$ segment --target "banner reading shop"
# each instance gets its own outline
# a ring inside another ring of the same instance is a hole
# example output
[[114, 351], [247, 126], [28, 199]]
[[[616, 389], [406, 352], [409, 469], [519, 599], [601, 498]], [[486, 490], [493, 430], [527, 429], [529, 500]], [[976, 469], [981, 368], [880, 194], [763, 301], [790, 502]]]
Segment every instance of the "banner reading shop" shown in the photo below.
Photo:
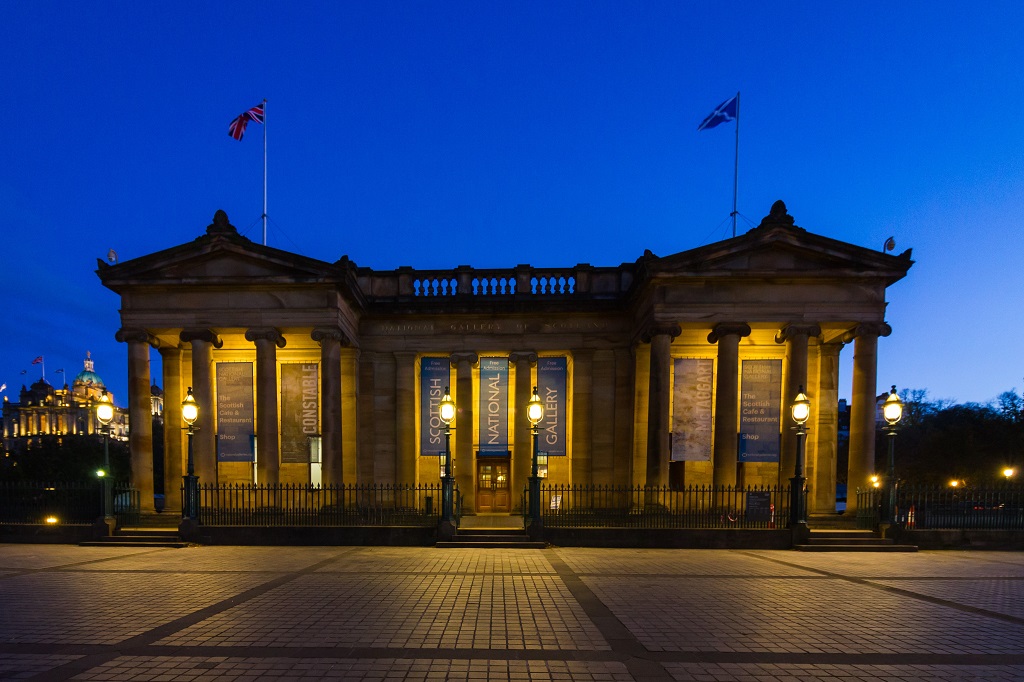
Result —
[[712, 450], [713, 378], [714, 363], [713, 359], [677, 358], [674, 362], [674, 384], [671, 461], [711, 461]]
[[480, 438], [478, 456], [506, 456], [510, 455], [508, 443], [508, 391], [509, 363], [507, 358], [491, 358], [480, 358], [480, 388], [479, 392], [480, 406], [479, 430]]
[[539, 449], [549, 456], [566, 456], [566, 433], [565, 420], [567, 405], [567, 357], [543, 357], [538, 360], [537, 371], [539, 396], [544, 405], [544, 417], [540, 424], [540, 438]]
[[740, 410], [739, 462], [778, 462], [780, 453], [780, 432], [782, 373], [782, 360], [743, 360], [742, 367]]
[[308, 463], [310, 459], [310, 437], [319, 434], [319, 399], [318, 395], [319, 367], [318, 363], [282, 363], [280, 367], [281, 415], [280, 452], [282, 463]]
[[421, 456], [439, 456], [444, 448], [444, 426], [439, 417], [439, 405], [446, 387], [450, 386], [450, 361], [448, 357], [425, 357], [421, 359], [420, 375], [421, 435], [420, 452]]
[[217, 438], [218, 448], [217, 457], [219, 462], [254, 462], [253, 438], [254, 432], [253, 383], [253, 365], [249, 362], [222, 362], [216, 364], [216, 392]]

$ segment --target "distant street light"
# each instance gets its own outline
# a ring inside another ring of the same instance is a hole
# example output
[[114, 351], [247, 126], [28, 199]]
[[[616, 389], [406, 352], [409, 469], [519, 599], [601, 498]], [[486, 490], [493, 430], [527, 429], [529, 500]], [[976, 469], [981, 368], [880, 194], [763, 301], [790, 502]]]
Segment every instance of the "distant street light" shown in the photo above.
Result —
[[540, 498], [539, 453], [539, 425], [544, 417], [544, 405], [539, 396], [538, 387], [535, 386], [531, 397], [527, 405], [527, 417], [531, 425], [532, 443], [532, 471], [529, 483], [529, 508], [530, 530], [531, 536], [535, 539], [539, 539], [539, 533], [541, 529]]
[[882, 411], [886, 424], [886, 430], [888, 437], [888, 473], [886, 479], [886, 488], [884, 500], [885, 504], [882, 515], [882, 521], [891, 526], [894, 522], [894, 517], [896, 506], [896, 485], [894, 455], [894, 443], [897, 430], [895, 425], [901, 420], [903, 409], [903, 404], [897, 393], [895, 385], [893, 385], [890, 393], [883, 405]]
[[195, 429], [194, 425], [199, 417], [199, 407], [195, 400], [191, 387], [189, 387], [185, 398], [181, 405], [182, 417], [187, 426], [188, 441], [187, 446], [187, 472], [184, 478], [185, 498], [183, 510], [183, 516], [193, 521], [197, 520], [199, 507], [198, 492], [198, 478], [194, 472], [193, 437]]
[[111, 472], [109, 454], [109, 444], [110, 426], [114, 415], [114, 411], [106, 390], [104, 390], [96, 407], [96, 417], [101, 425], [104, 436], [104, 468], [96, 473], [102, 478], [103, 494], [103, 509], [104, 519], [108, 524], [114, 520], [113, 511], [111, 481]]
[[442, 485], [442, 527], [446, 533], [454, 533], [455, 529], [454, 506], [453, 502], [454, 494], [454, 481], [450, 443], [451, 425], [455, 418], [456, 412], [456, 406], [449, 393], [449, 387], [445, 387], [444, 394], [439, 405], [439, 418], [445, 426], [445, 448], [442, 461], [443, 468], [441, 477]]
[[1008, 482], [1016, 473], [1015, 469], [1011, 467], [1003, 468], [1003, 475]]
[[806, 512], [804, 506], [804, 488], [806, 480], [804, 474], [804, 441], [806, 433], [805, 425], [810, 416], [810, 401], [804, 391], [804, 387], [800, 385], [798, 393], [791, 407], [791, 416], [796, 425], [796, 455], [794, 475], [791, 480], [790, 527], [796, 529], [801, 524], [806, 524]]

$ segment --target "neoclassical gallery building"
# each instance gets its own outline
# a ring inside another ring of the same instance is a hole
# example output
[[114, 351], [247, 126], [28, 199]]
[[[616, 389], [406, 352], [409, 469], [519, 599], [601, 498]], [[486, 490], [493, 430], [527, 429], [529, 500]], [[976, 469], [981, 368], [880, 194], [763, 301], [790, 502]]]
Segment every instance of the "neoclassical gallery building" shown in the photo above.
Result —
[[[190, 386], [201, 411], [194, 439], [195, 470], [202, 483], [436, 484], [445, 438], [436, 409], [446, 386], [458, 408], [451, 435], [455, 475], [466, 513], [516, 511], [531, 468], [532, 440], [525, 407], [535, 385], [547, 408], [540, 430], [541, 470], [551, 483], [654, 486], [787, 484], [795, 466], [796, 446], [787, 408], [802, 386], [812, 402], [805, 455], [810, 512], [835, 509], [840, 352], [852, 343], [853, 373], [848, 480], [851, 490], [866, 482], [874, 466], [877, 341], [891, 332], [885, 317], [887, 287], [905, 276], [912, 263], [909, 251], [896, 256], [831, 239], [798, 228], [780, 200], [756, 228], [736, 237], [664, 257], [645, 252], [634, 262], [608, 268], [583, 264], [554, 269], [517, 265], [508, 269], [372, 270], [349, 261], [326, 262], [255, 243], [239, 235], [221, 210], [197, 240], [115, 265], [99, 264], [100, 281], [121, 296], [120, 341], [127, 343], [133, 484], [142, 491], [144, 510], [153, 505], [150, 383], [164, 384], [166, 506], [178, 510], [187, 446], [179, 407]], [[150, 377], [153, 350], [162, 356], [162, 378]]]

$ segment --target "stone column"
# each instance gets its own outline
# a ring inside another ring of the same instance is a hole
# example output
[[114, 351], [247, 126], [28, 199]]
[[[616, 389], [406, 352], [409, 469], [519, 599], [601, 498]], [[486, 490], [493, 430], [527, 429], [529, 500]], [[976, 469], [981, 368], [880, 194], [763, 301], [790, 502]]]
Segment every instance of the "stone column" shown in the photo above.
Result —
[[813, 496], [809, 503], [811, 513], [834, 513], [835, 509], [838, 439], [839, 355], [843, 343], [826, 343], [818, 345], [818, 394], [812, 404], [818, 405], [817, 432], [810, 437], [816, 441], [817, 459], [811, 483]]
[[473, 435], [474, 417], [472, 368], [479, 361], [476, 353], [453, 353], [450, 358], [451, 365], [456, 368], [456, 401], [457, 411], [453, 436], [455, 440], [455, 471], [456, 483], [462, 495], [464, 513], [471, 514], [475, 513], [475, 460], [473, 452]]
[[360, 352], [358, 348], [344, 346], [341, 350], [341, 371], [342, 469], [342, 482], [350, 485], [358, 482], [358, 455], [359, 407], [357, 397], [360, 389], [359, 364]]
[[715, 411], [714, 424], [713, 481], [714, 486], [736, 486], [737, 454], [739, 347], [740, 339], [749, 335], [751, 331], [749, 325], [742, 323], [723, 323], [716, 326], [708, 337], [709, 343], [718, 343]]
[[415, 485], [417, 481], [417, 457], [415, 437], [416, 414], [415, 405], [416, 352], [395, 352], [396, 378], [396, 470], [395, 483], [403, 485]]
[[861, 323], [847, 334], [844, 340], [854, 340], [854, 362], [853, 371], [847, 497], [847, 513], [855, 512], [857, 507], [856, 490], [867, 486], [869, 477], [875, 468], [875, 438], [877, 359], [877, 340], [879, 336], [888, 336], [891, 332], [889, 325], [884, 323]]
[[339, 328], [319, 328], [312, 331], [311, 338], [320, 344], [321, 349], [320, 370], [321, 391], [320, 422], [322, 467], [322, 478], [325, 485], [339, 485], [343, 482], [342, 465], [342, 412], [341, 345], [346, 339]]
[[150, 366], [150, 335], [144, 330], [129, 330], [123, 329], [116, 333], [117, 341], [128, 343], [128, 375], [130, 478], [131, 486], [139, 491], [141, 513], [155, 513], [154, 502], [154, 485]]
[[278, 403], [279, 387], [278, 388], [276, 349], [285, 347], [286, 341], [282, 334], [275, 328], [254, 328], [246, 331], [245, 339], [256, 345], [256, 429], [257, 461], [257, 481], [261, 484], [277, 486], [280, 482], [280, 461]]
[[536, 364], [538, 357], [534, 351], [511, 352], [509, 359], [515, 367], [514, 404], [512, 411], [513, 427], [513, 449], [511, 471], [512, 478], [511, 482], [512, 506], [517, 509], [521, 507], [523, 500], [523, 492], [526, 488], [532, 471], [532, 437], [530, 424], [527, 415], [527, 405], [531, 397], [533, 385], [531, 368]]
[[808, 340], [810, 336], [818, 337], [821, 333], [819, 325], [789, 324], [776, 334], [775, 343], [786, 343], [786, 381], [783, 392], [781, 410], [782, 433], [779, 472], [779, 481], [784, 485], [787, 480], [794, 475], [796, 454], [796, 437], [790, 412], [790, 408], [802, 386], [813, 402], [818, 397], [810, 394], [814, 392], [808, 385]]
[[614, 351], [610, 349], [593, 351], [592, 371], [591, 434], [591, 483], [599, 485], [615, 485], [614, 464], [615, 449], [614, 444], [614, 433], [616, 424], [615, 413], [617, 397], [615, 388], [615, 375], [616, 367]]
[[175, 345], [159, 347], [162, 369], [164, 400], [164, 433], [163, 437], [164, 449], [164, 478], [165, 504], [164, 513], [180, 514], [182, 508], [181, 489], [183, 484], [184, 462], [183, 437], [184, 424], [181, 414], [181, 403], [184, 399], [181, 371], [181, 348]]
[[594, 351], [588, 350], [573, 350], [572, 375], [572, 419], [571, 484], [588, 485], [593, 483], [592, 437], [593, 365]]
[[613, 475], [610, 484], [627, 485], [632, 484], [632, 462], [631, 451], [633, 436], [633, 425], [634, 403], [633, 380], [635, 369], [635, 363], [629, 349], [621, 347], [614, 350], [615, 364], [614, 415], [614, 442], [612, 455]]
[[650, 487], [666, 487], [669, 483], [670, 440], [671, 376], [672, 366], [670, 345], [673, 339], [681, 333], [681, 328], [675, 324], [658, 323], [650, 326], [643, 334], [642, 341], [650, 343], [650, 367], [648, 387], [647, 460], [645, 484]]
[[217, 483], [216, 439], [213, 396], [213, 367], [212, 353], [214, 348], [222, 348], [223, 341], [213, 332], [207, 329], [183, 330], [179, 337], [182, 342], [190, 343], [192, 352], [191, 362], [193, 395], [199, 407], [199, 415], [193, 437], [193, 456], [195, 471], [201, 485]]
[[651, 348], [649, 344], [637, 343], [632, 346], [634, 367], [633, 378], [633, 416], [631, 466], [632, 471], [631, 486], [643, 486], [646, 482], [647, 460], [648, 416], [649, 410], [650, 352]]

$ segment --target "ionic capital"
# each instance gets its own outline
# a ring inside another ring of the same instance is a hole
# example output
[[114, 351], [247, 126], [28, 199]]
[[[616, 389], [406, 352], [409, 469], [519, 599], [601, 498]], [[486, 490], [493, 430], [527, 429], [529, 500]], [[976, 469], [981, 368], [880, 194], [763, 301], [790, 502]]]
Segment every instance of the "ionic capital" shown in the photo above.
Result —
[[529, 362], [531, 366], [536, 364], [538, 360], [538, 356], [536, 352], [530, 351], [517, 351], [509, 354], [509, 361], [516, 364], [520, 362]]
[[147, 343], [155, 348], [159, 348], [160, 344], [159, 340], [144, 329], [140, 329], [122, 328], [115, 333], [115, 340], [119, 342], [126, 343], [136, 342], [137, 343]]
[[648, 324], [642, 332], [640, 337], [642, 342], [649, 343], [656, 336], [666, 335], [673, 339], [677, 337], [681, 334], [681, 327], [676, 323], [659, 322], [655, 321]]
[[479, 360], [477, 353], [467, 352], [460, 352], [450, 354], [450, 363], [452, 367], [457, 367], [460, 362], [467, 362], [472, 366], [477, 364]]
[[200, 341], [212, 344], [214, 348], [220, 349], [223, 345], [223, 341], [216, 333], [209, 329], [185, 329], [178, 335], [182, 342], [192, 343], [194, 341]]
[[856, 337], [867, 336], [886, 337], [890, 335], [892, 331], [891, 326], [884, 322], [872, 322], [870, 323], [860, 323], [844, 334], [843, 339], [843, 343], [851, 343]]
[[326, 327], [322, 328], [314, 328], [311, 333], [311, 338], [322, 345], [324, 341], [336, 341], [343, 345], [350, 345], [347, 335], [338, 327]]
[[777, 332], [775, 338], [775, 342], [780, 344], [798, 336], [813, 337], [817, 337], [821, 335], [821, 330], [819, 325], [815, 324], [788, 324]]
[[731, 335], [735, 335], [742, 338], [750, 335], [751, 329], [749, 325], [745, 323], [740, 323], [730, 322], [728, 323], [721, 323], [715, 326], [708, 336], [708, 343], [717, 343], [721, 338]]
[[258, 340], [265, 340], [273, 342], [278, 348], [285, 348], [286, 342], [284, 337], [277, 328], [270, 327], [265, 328], [252, 328], [247, 330], [244, 335], [246, 340], [250, 342], [254, 342]]

